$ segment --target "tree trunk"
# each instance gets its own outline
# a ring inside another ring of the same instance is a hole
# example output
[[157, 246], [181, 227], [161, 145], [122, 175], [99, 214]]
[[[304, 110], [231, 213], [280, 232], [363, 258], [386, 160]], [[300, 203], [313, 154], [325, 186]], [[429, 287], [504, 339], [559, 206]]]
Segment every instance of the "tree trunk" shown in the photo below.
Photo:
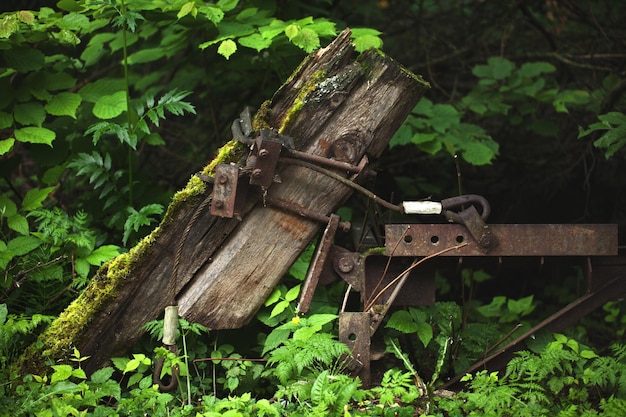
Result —
[[[287, 202], [323, 215], [332, 214], [351, 193], [351, 189], [335, 180], [305, 167], [278, 163], [281, 182], [270, 186], [265, 197], [249, 196], [239, 220], [210, 216], [211, 188], [195, 177], [175, 197], [159, 227], [130, 251], [105, 264], [97, 273], [87, 289], [60, 316], [40, 338], [40, 347], [31, 347], [23, 357], [22, 372], [41, 372], [44, 359], [64, 360], [76, 346], [83, 356], [91, 356], [82, 365], [86, 371], [92, 372], [102, 366], [109, 358], [123, 354], [140, 336], [145, 323], [158, 317], [167, 305], [177, 302], [181, 316], [190, 321], [201, 323], [212, 329], [237, 328], [246, 324], [260, 307], [283, 275], [324, 224], [268, 205], [264, 201]], [[255, 118], [255, 124], [279, 129], [280, 133], [294, 138], [296, 149], [308, 153], [357, 165], [365, 155], [376, 157], [382, 153], [394, 133], [426, 90], [428, 84], [379, 52], [372, 50], [356, 55], [347, 29], [327, 47], [309, 55], [289, 79], [262, 108]], [[203, 171], [212, 176], [217, 163], [236, 161], [245, 149], [231, 141]], [[173, 276], [173, 267], [180, 249], [177, 273]]]

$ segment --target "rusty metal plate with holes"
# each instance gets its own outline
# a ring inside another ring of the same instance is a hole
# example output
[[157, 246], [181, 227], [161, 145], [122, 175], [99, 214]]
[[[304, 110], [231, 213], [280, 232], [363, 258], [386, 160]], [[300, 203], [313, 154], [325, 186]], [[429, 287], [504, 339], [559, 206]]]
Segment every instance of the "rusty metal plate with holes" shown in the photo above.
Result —
[[257, 140], [255, 145], [256, 159], [255, 165], [251, 174], [250, 180], [250, 184], [259, 186], [268, 187], [272, 185], [274, 179], [276, 167], [282, 148], [282, 144], [281, 142], [269, 139], [264, 139], [260, 137]]
[[346, 345], [352, 352], [352, 360], [348, 362], [347, 367], [355, 376], [359, 376], [366, 385], [370, 378], [370, 315], [366, 312], [341, 312], [339, 315], [339, 340]]
[[234, 214], [237, 195], [238, 174], [239, 170], [236, 165], [220, 164], [216, 166], [214, 186], [210, 212], [214, 216], [232, 218]]
[[392, 224], [385, 227], [386, 251], [387, 256], [427, 256], [435, 254], [443, 250], [464, 243], [468, 244], [458, 249], [445, 252], [441, 256], [607, 256], [618, 255], [618, 227], [613, 224], [585, 224], [575, 225], [553, 224], [499, 224], [489, 225], [493, 235], [499, 240], [499, 245], [486, 254], [478, 246], [464, 226], [456, 224]]

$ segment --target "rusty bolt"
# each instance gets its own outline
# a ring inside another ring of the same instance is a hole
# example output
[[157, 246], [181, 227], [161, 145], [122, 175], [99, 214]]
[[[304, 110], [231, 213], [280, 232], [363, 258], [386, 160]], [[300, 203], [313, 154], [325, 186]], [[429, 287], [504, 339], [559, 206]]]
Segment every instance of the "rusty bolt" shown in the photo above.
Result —
[[228, 182], [228, 178], [227, 176], [222, 174], [218, 178], [218, 183], [223, 184], [227, 183]]
[[354, 263], [351, 259], [344, 257], [345, 258], [340, 258], [338, 261], [338, 269], [343, 273], [348, 273], [352, 271], [354, 267]]
[[266, 149], [260, 149], [258, 153], [259, 157], [262, 158], [267, 158], [269, 155], [269, 151]]
[[482, 235], [480, 239], [479, 243], [482, 247], [489, 248], [492, 244], [492, 240], [491, 236], [487, 235]]
[[216, 208], [221, 209], [224, 207], [224, 201], [220, 200], [216, 200], [215, 202], [214, 200], [214, 204]]
[[262, 176], [263, 172], [261, 169], [257, 168], [252, 171], [252, 176], [256, 178], [258, 178]]

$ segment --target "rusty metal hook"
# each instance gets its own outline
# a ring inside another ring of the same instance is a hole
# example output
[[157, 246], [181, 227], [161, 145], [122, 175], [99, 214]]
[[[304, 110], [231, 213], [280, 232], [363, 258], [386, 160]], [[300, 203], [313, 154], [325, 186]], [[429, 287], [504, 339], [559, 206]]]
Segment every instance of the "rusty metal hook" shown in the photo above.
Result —
[[[165, 358], [158, 358], [155, 363], [155, 366], [153, 374], [153, 383], [158, 385], [160, 392], [169, 392], [174, 391], [177, 387], [180, 374], [180, 369], [178, 365], [172, 366], [170, 379], [168, 383], [165, 383], [161, 377], [161, 373], [164, 365]], [[177, 355], [178, 353], [178, 349], [177, 345], [163, 345], [166, 349], [173, 353]]]
[[483, 221], [486, 221], [490, 214], [491, 210], [489, 203], [485, 198], [479, 195], [471, 194], [448, 198], [441, 201], [442, 211], [448, 219], [460, 224], [465, 224], [459, 214], [450, 209], [457, 208], [469, 205], [477, 205], [481, 207], [481, 212], [480, 216]]

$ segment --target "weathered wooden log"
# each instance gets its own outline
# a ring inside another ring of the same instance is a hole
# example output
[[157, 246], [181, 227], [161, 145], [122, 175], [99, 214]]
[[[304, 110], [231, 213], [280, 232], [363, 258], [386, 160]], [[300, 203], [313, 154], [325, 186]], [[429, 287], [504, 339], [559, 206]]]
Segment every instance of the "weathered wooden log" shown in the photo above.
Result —
[[[241, 327], [249, 321], [293, 262], [315, 236], [322, 224], [316, 221], [265, 205], [263, 199], [250, 196], [238, 220], [209, 215], [211, 187], [194, 176], [185, 189], [176, 194], [160, 226], [127, 254], [121, 255], [104, 265], [97, 273], [88, 287], [47, 330], [40, 339], [38, 347], [31, 347], [23, 357], [23, 372], [39, 372], [45, 359], [62, 360], [76, 347], [85, 356], [91, 357], [81, 365], [87, 372], [94, 371], [112, 357], [123, 354], [141, 336], [143, 324], [159, 316], [167, 305], [177, 302], [182, 317], [215, 329]], [[356, 55], [347, 29], [327, 47], [309, 55], [289, 79], [261, 109], [255, 117], [255, 128], [270, 127], [294, 138], [297, 150], [357, 165], [366, 154], [376, 158], [382, 153], [394, 133], [428, 87], [427, 83], [378, 51], [372, 50]], [[331, 213], [350, 195], [351, 189], [333, 179], [301, 166], [278, 164], [282, 182], [271, 185], [267, 191], [267, 197], [324, 215]], [[248, 149], [231, 140], [202, 172], [212, 175], [217, 164], [239, 160]], [[180, 249], [177, 273], [173, 276], [174, 262]]]

